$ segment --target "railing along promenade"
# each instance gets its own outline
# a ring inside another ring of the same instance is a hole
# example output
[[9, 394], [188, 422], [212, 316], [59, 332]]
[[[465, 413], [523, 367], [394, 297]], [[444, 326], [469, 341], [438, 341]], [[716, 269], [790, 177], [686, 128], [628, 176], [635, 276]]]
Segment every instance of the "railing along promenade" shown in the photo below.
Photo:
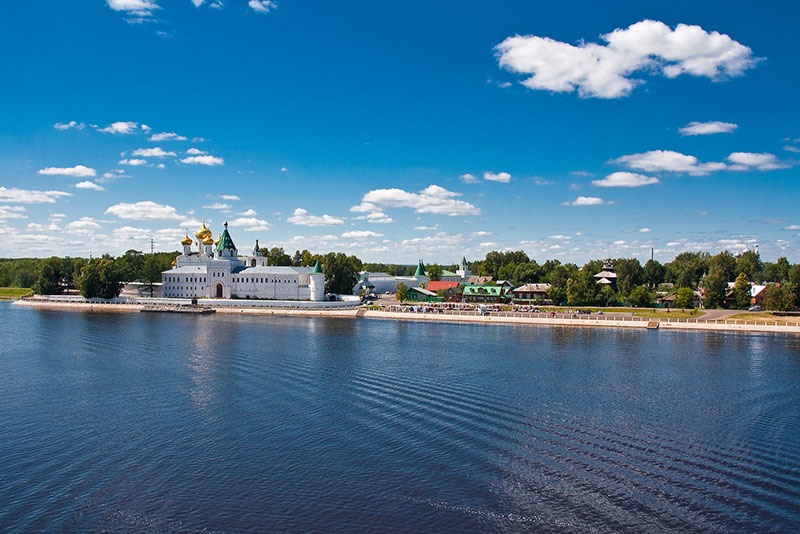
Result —
[[[195, 303], [199, 306], [217, 308], [260, 308], [292, 310], [303, 309], [311, 310], [352, 308], [358, 305], [358, 297], [352, 297], [351, 299], [340, 301], [278, 301], [247, 299], [196, 299]], [[116, 297], [111, 299], [93, 298], [87, 298], [76, 295], [36, 295], [23, 299], [30, 301], [41, 301], [66, 304], [119, 305], [131, 305], [138, 306], [153, 305], [176, 306], [188, 306], [193, 304], [193, 299], [185, 298], [129, 297]]]
[[576, 326], [599, 326], [644, 328], [649, 327], [683, 329], [731, 330], [790, 332], [800, 333], [799, 323], [778, 319], [716, 319], [690, 318], [653, 318], [641, 317], [625, 313], [604, 312], [603, 314], [593, 313], [529, 311], [490, 309], [484, 314], [473, 306], [450, 307], [423, 305], [391, 305], [380, 307], [368, 307], [367, 310], [387, 313], [393, 316], [402, 315], [409, 319], [416, 318], [423, 320], [428, 317], [433, 320], [440, 318], [444, 320], [451, 318], [455, 320], [467, 320], [471, 322], [497, 322], [554, 324]]

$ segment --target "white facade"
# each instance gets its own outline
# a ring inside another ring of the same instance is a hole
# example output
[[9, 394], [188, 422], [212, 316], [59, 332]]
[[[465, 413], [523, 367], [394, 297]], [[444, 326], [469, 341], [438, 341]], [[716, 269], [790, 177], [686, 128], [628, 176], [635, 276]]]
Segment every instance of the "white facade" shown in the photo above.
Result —
[[252, 256], [239, 257], [225, 223], [225, 228], [216, 243], [211, 237], [211, 232], [204, 225], [196, 234], [196, 250], [192, 250], [192, 240], [188, 236], [182, 241], [184, 252], [176, 258], [173, 268], [162, 273], [162, 291], [164, 297], [181, 298], [228, 298], [306, 301], [324, 301], [324, 275], [319, 268], [271, 266], [267, 265], [267, 259], [259, 254], [258, 240]]

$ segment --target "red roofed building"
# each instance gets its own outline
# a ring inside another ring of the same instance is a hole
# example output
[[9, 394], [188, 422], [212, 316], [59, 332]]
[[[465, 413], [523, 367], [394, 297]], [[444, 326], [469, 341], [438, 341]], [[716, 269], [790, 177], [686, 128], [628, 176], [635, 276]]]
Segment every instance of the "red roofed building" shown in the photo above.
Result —
[[459, 302], [461, 299], [461, 291], [459, 287], [459, 282], [453, 281], [430, 281], [425, 288], [445, 298], [445, 301], [452, 302]]

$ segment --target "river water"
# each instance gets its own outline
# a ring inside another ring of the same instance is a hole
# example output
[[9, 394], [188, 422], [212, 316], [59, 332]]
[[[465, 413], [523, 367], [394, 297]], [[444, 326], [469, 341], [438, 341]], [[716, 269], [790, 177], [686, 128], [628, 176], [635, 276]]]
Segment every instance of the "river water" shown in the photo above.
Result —
[[0, 355], [0, 531], [279, 532], [755, 532], [800, 530], [800, 336], [517, 326], [458, 325], [349, 319], [75, 313], [33, 310], [1, 303], [0, 314], [4, 342]]

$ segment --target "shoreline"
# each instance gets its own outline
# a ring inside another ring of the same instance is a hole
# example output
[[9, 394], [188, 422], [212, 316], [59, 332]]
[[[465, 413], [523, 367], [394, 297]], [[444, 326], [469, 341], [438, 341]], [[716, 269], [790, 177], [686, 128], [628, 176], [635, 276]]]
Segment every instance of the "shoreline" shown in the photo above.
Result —
[[[454, 324], [523, 325], [544, 327], [652, 329], [733, 332], [800, 334], [800, 325], [770, 324], [771, 321], [736, 322], [666, 320], [637, 318], [615, 319], [556, 317], [511, 316], [497, 315], [479, 315], [473, 312], [464, 312], [460, 314], [447, 314], [381, 311], [355, 306], [344, 308], [294, 308], [238, 306], [212, 306], [208, 308], [225, 315], [257, 315], [299, 317], [319, 317], [424, 322], [438, 322]], [[139, 313], [145, 304], [135, 303], [58, 302], [31, 299], [17, 299], [11, 305], [60, 311], [99, 313]]]

